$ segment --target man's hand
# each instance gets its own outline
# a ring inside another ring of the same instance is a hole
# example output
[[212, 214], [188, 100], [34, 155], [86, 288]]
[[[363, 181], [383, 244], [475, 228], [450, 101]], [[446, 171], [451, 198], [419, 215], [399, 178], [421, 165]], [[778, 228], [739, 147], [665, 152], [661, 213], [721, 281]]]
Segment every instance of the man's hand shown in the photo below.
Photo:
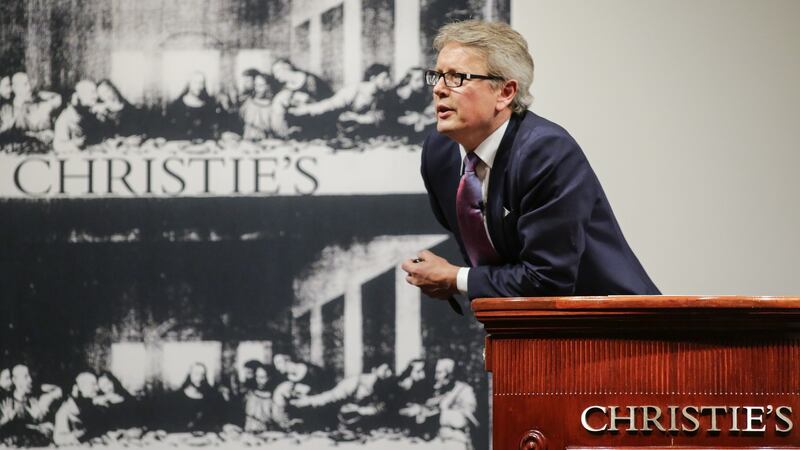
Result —
[[16, 415], [16, 411], [14, 407], [13, 401], [10, 397], [5, 399], [0, 402], [0, 425], [4, 425], [14, 419]]
[[403, 263], [401, 268], [408, 273], [406, 280], [408, 283], [418, 287], [428, 296], [440, 299], [448, 299], [453, 295], [458, 293], [457, 284], [457, 275], [459, 267], [451, 264], [446, 260], [426, 250], [419, 253], [417, 260], [408, 260]]

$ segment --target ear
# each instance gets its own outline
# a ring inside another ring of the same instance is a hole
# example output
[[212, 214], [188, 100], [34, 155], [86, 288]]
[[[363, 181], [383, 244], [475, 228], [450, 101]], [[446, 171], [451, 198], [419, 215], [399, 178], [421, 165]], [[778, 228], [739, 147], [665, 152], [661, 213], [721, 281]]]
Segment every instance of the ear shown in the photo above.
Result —
[[517, 81], [512, 79], [505, 81], [498, 91], [496, 106], [496, 110], [499, 112], [507, 108], [512, 102], [518, 91], [518, 85]]

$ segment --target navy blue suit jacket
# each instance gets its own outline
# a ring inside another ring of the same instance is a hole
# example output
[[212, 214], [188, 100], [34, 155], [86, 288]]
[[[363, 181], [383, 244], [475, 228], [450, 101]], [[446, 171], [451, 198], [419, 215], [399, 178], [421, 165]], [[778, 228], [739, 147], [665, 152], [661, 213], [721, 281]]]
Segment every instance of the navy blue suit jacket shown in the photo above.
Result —
[[[587, 159], [575, 140], [561, 127], [530, 112], [513, 114], [498, 150], [490, 174], [486, 219], [491, 240], [504, 263], [496, 266], [481, 266], [470, 268], [468, 280], [468, 298], [535, 296], [654, 294], [660, 293], [626, 242], [602, 188]], [[434, 213], [439, 222], [453, 234], [468, 265], [456, 218], [456, 194], [461, 175], [462, 163], [458, 143], [434, 131], [423, 144], [421, 171]]]

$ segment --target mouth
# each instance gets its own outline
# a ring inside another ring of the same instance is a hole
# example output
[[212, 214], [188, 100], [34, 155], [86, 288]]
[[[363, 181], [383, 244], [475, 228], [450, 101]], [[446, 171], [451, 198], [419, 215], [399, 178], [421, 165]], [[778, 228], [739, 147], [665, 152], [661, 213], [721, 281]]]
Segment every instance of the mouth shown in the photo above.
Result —
[[438, 119], [445, 119], [454, 113], [453, 109], [448, 107], [445, 105], [437, 105], [436, 110]]

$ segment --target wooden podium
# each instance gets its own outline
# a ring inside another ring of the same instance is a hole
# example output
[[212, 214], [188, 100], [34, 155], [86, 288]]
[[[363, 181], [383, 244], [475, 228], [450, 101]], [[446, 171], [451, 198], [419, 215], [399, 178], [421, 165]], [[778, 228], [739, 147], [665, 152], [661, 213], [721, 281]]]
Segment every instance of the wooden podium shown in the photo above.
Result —
[[614, 297], [519, 298], [481, 299], [472, 302], [473, 311], [486, 328], [486, 369], [492, 373], [493, 450], [538, 449], [717, 449], [762, 448], [800, 449], [800, 298], [760, 297], [620, 296]]

